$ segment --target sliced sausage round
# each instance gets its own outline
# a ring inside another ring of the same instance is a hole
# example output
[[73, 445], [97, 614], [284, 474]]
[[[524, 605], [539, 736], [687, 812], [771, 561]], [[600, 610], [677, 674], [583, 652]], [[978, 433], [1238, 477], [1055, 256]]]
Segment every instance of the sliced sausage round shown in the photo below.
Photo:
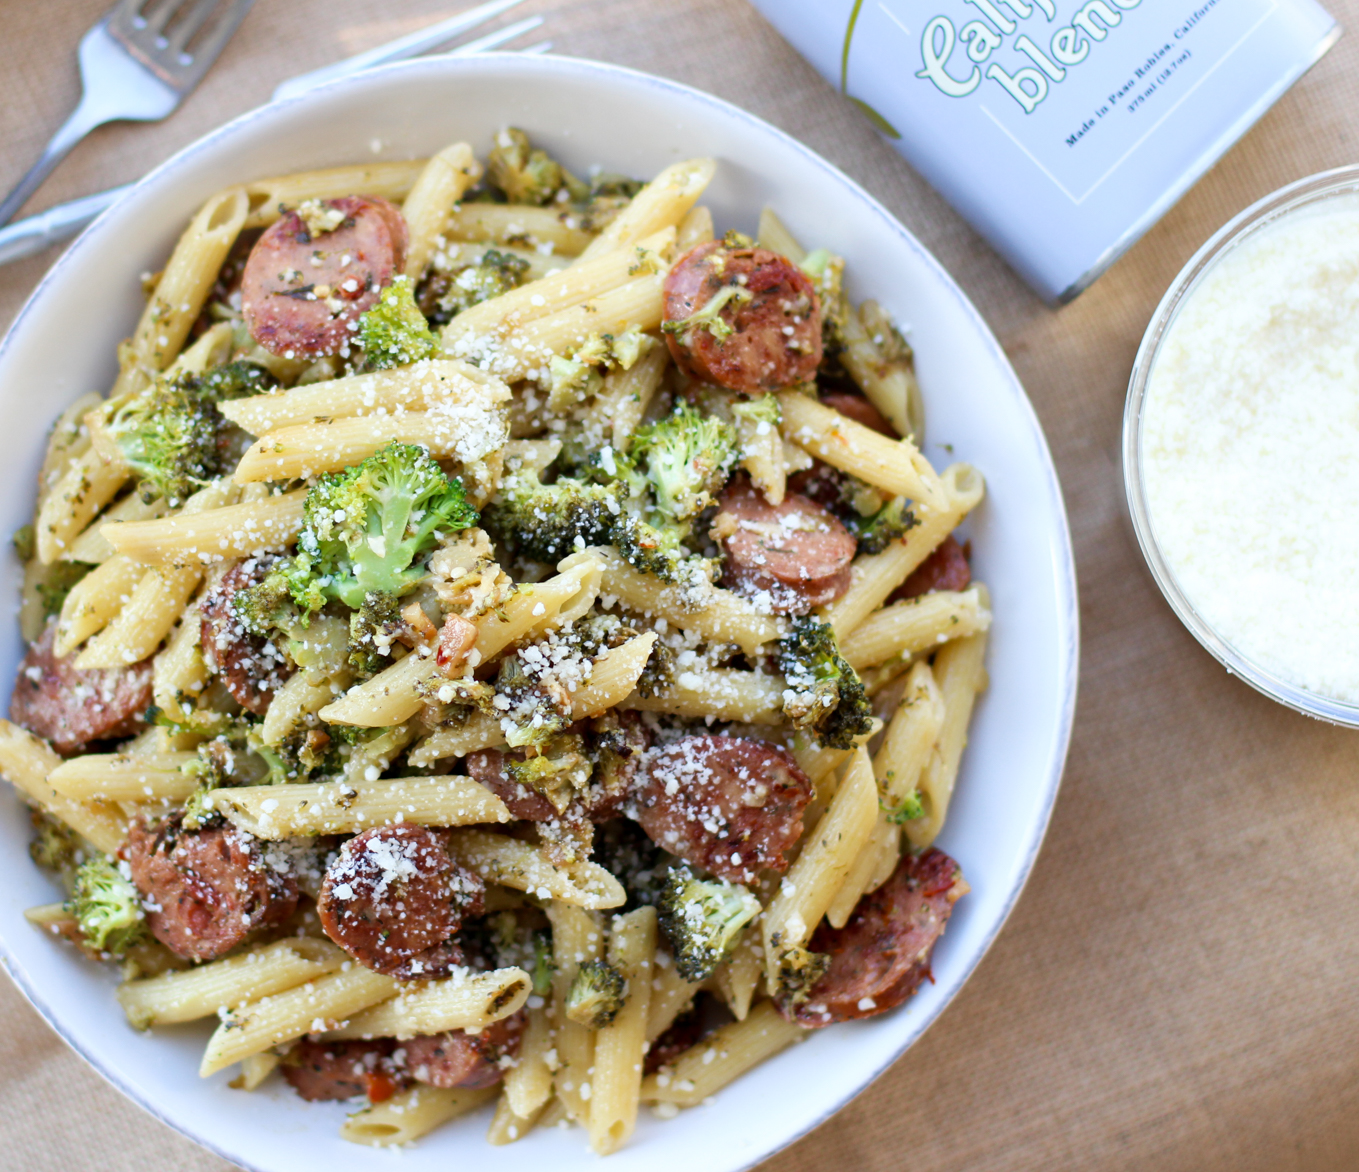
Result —
[[401, 979], [424, 979], [446, 976], [465, 959], [454, 937], [466, 917], [482, 913], [485, 886], [480, 877], [451, 861], [443, 834], [420, 825], [398, 824], [372, 828], [346, 841], [325, 876], [317, 903], [324, 932], [367, 968]]
[[284, 1078], [298, 1095], [306, 1101], [340, 1101], [366, 1095], [374, 1103], [388, 1100], [406, 1080], [393, 1070], [391, 1056], [397, 1044], [391, 1038], [368, 1041], [300, 1041], [289, 1053], [281, 1069]]
[[822, 358], [821, 313], [814, 287], [807, 274], [779, 254], [761, 248], [732, 248], [720, 241], [709, 241], [690, 250], [673, 263], [664, 283], [664, 329], [671, 352], [680, 369], [692, 377], [752, 396], [812, 381]]
[[840, 597], [849, 588], [856, 541], [842, 523], [820, 505], [800, 494], [788, 493], [780, 505], [770, 505], [759, 492], [742, 479], [724, 493], [714, 525], [726, 553], [723, 575], [724, 584], [739, 594], [761, 602], [773, 613], [803, 613]]
[[505, 767], [507, 755], [503, 750], [487, 749], [469, 753], [465, 759], [468, 774], [502, 800], [514, 819], [542, 822], [558, 817], [558, 810], [547, 797], [510, 776]]
[[241, 282], [242, 314], [252, 337], [270, 352], [291, 357], [332, 355], [344, 351], [357, 328], [359, 316], [374, 305], [381, 289], [402, 270], [408, 234], [399, 209], [376, 197], [350, 196], [319, 202], [335, 214], [336, 226], [329, 230], [313, 216], [311, 225], [296, 211], [287, 212], [262, 235], [250, 253]]
[[236, 593], [260, 582], [277, 559], [250, 558], [231, 568], [205, 597], [201, 605], [201, 645], [204, 661], [209, 670], [220, 677], [228, 692], [246, 711], [264, 716], [276, 692], [294, 671], [286, 654], [271, 640], [247, 631], [235, 612], [233, 602]]
[[822, 403], [850, 419], [893, 439], [900, 438], [886, 418], [872, 402], [864, 396], [843, 391], [826, 392], [820, 396]]
[[498, 1082], [504, 1077], [500, 1059], [517, 1055], [525, 1021], [521, 1010], [475, 1034], [460, 1030], [415, 1037], [404, 1043], [407, 1070], [416, 1081], [442, 1088], [461, 1087], [471, 1089], [486, 1087]]
[[785, 750], [765, 743], [741, 738], [701, 735], [688, 737], [648, 754], [636, 798], [637, 820], [656, 845], [713, 874], [735, 882], [750, 883], [760, 870], [784, 871], [788, 865], [784, 855], [802, 834], [802, 815], [812, 795], [812, 784]]
[[232, 949], [255, 930], [283, 922], [295, 911], [300, 894], [294, 877], [271, 868], [254, 842], [239, 835], [234, 828], [187, 830], [181, 824], [182, 815], [174, 815], [157, 823], [135, 821], [119, 853], [129, 866], [132, 881], [147, 902], [147, 925], [156, 938], [181, 957], [196, 961], [209, 961]]
[[970, 565], [963, 548], [951, 534], [946, 537], [889, 598], [889, 602], [904, 601], [931, 592], [943, 590], [958, 591], [965, 590], [971, 581]]
[[893, 1008], [909, 998], [930, 975], [930, 957], [957, 900], [969, 890], [956, 861], [932, 847], [917, 857], [908, 851], [886, 884], [862, 898], [844, 927], [836, 930], [824, 922], [813, 935], [808, 948], [830, 956], [830, 966], [801, 1005], [780, 1008], [785, 1017], [812, 1028], [846, 1020], [876, 1015]]
[[647, 1050], [644, 1063], [644, 1074], [654, 1073], [662, 1067], [670, 1064], [683, 1053], [698, 1043], [705, 1033], [704, 1018], [698, 1007], [694, 1006], [679, 1015], [668, 1028], [657, 1037]]
[[145, 727], [144, 714], [152, 702], [152, 669], [150, 659], [122, 668], [79, 670], [74, 667], [74, 656], [56, 658], [53, 648], [57, 621], [53, 619], [28, 651], [18, 671], [11, 702], [10, 717], [16, 723], [47, 739], [60, 755], [75, 754], [91, 741], [120, 739], [135, 735]]

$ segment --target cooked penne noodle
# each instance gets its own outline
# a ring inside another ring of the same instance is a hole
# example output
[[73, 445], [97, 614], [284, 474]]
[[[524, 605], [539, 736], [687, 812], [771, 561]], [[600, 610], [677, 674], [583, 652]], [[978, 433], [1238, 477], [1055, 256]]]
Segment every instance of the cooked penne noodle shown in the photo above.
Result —
[[940, 477], [948, 496], [948, 506], [941, 510], [921, 508], [917, 525], [881, 554], [857, 556], [852, 567], [852, 580], [849, 591], [821, 610], [822, 617], [832, 625], [837, 640], [845, 640], [907, 578], [981, 500], [984, 493], [984, 483], [979, 473], [969, 465], [955, 463]]
[[701, 244], [712, 240], [714, 236], [714, 227], [711, 213], [707, 207], [695, 205], [684, 217], [679, 226], [676, 243], [676, 253], [681, 254]]
[[590, 1078], [591, 1094], [588, 1107], [588, 1130], [592, 1149], [601, 1156], [617, 1150], [629, 1138], [635, 1127], [643, 1070], [652, 975], [658, 929], [656, 908], [647, 906], [615, 918], [607, 951], [608, 962], [624, 977], [626, 987], [625, 1002], [612, 1021], [596, 1031], [593, 1070]]
[[[452, 319], [442, 332], [445, 347], [456, 353], [462, 340], [492, 333], [505, 333], [525, 324], [580, 305], [620, 287], [639, 271], [641, 260], [637, 254], [618, 251], [579, 262], [558, 273], [524, 285], [465, 310]], [[657, 258], [675, 243], [675, 229], [669, 226], [639, 242], [638, 249]]]
[[237, 484], [304, 479], [354, 466], [392, 442], [421, 445], [436, 459], [455, 459], [468, 464], [499, 448], [509, 436], [505, 423], [497, 417], [479, 416], [471, 422], [464, 413], [437, 409], [426, 412], [409, 412], [393, 416], [366, 416], [288, 426], [262, 436], [242, 457], [233, 475]]
[[197, 778], [182, 771], [183, 766], [197, 758], [192, 752], [130, 754], [86, 754], [63, 762], [48, 774], [48, 784], [62, 796], [83, 801], [128, 801], [159, 800], [184, 801], [198, 788]]
[[488, 972], [449, 977], [403, 988], [396, 996], [356, 1015], [346, 1024], [328, 1032], [327, 1039], [357, 1039], [392, 1037], [402, 1040], [417, 1036], [459, 1030], [477, 1033], [521, 1008], [532, 989], [528, 974], [517, 968], [504, 968]]
[[408, 760], [414, 768], [428, 768], [438, 761], [452, 757], [463, 757], [470, 753], [503, 745], [507, 740], [499, 719], [482, 712], [473, 712], [470, 716], [459, 718], [452, 724], [434, 730], [409, 752]]
[[[507, 1089], [497, 1101], [495, 1111], [487, 1133], [487, 1142], [494, 1146], [501, 1146], [522, 1139], [533, 1129], [542, 1113], [543, 1107], [539, 1107], [526, 1116], [517, 1115], [512, 1108]], [[509, 1071], [505, 1081], [508, 1083]]]
[[517, 1062], [504, 1073], [504, 1100], [517, 1120], [534, 1120], [553, 1095], [553, 1074], [551, 1062], [555, 1062], [553, 1029], [549, 1010], [540, 997], [533, 997], [529, 1004]]
[[650, 696], [630, 695], [624, 703], [625, 707], [637, 710], [668, 713], [693, 718], [713, 717], [720, 720], [775, 724], [781, 721], [785, 682], [782, 676], [743, 670], [719, 668], [700, 671], [686, 670], [678, 672], [674, 683], [656, 691]]
[[584, 1123], [588, 1116], [588, 1093], [582, 1091], [588, 1082], [594, 1058], [595, 1032], [566, 1016], [565, 1007], [570, 988], [582, 964], [601, 959], [604, 953], [606, 936], [601, 916], [579, 907], [555, 902], [548, 906], [547, 914], [551, 923], [554, 965], [553, 982], [553, 1018], [556, 1029], [557, 1066], [553, 1076], [557, 1099], [570, 1119]]
[[888, 725], [886, 735], [874, 759], [873, 766], [884, 806], [890, 811], [897, 811], [916, 788], [938, 740], [945, 718], [944, 701], [929, 663], [919, 662], [912, 667], [897, 708]]
[[717, 987], [733, 1016], [740, 1022], [747, 1017], [759, 983], [764, 973], [759, 919], [746, 926], [727, 961], [720, 965], [714, 975]]
[[155, 520], [103, 527], [108, 541], [122, 554], [148, 565], [194, 565], [282, 550], [295, 540], [301, 528], [306, 490], [297, 490], [265, 499], [226, 506], [195, 514], [182, 513]]
[[228, 1011], [210, 1039], [199, 1069], [204, 1078], [252, 1055], [312, 1033], [333, 1029], [357, 1013], [398, 993], [401, 987], [397, 981], [359, 965], [352, 965]]
[[931, 844], [942, 829], [955, 784], [973, 708], [977, 697], [987, 687], [987, 675], [984, 663], [987, 635], [983, 632], [948, 644], [935, 655], [934, 670], [944, 708], [944, 717], [935, 748], [921, 775], [919, 783], [920, 798], [925, 817], [905, 824], [905, 832], [912, 846], [921, 849]]
[[107, 461], [91, 447], [72, 462], [40, 504], [35, 524], [37, 554], [43, 563], [49, 564], [61, 558], [98, 513], [120, 492], [130, 477], [130, 471], [122, 461]]
[[596, 407], [606, 421], [611, 421], [612, 444], [615, 449], [624, 450], [640, 424], [652, 400], [661, 387], [668, 362], [668, 351], [658, 344], [645, 353], [630, 368], [613, 370], [604, 376], [603, 387], [596, 397]]
[[859, 308], [847, 307], [842, 333], [844, 345], [841, 354], [842, 364], [866, 396], [891, 424], [899, 435], [909, 438], [919, 447], [924, 433], [923, 403], [912, 360], [886, 361], [871, 331], [865, 323], [870, 306], [876, 310], [877, 306], [867, 302]]
[[402, 206], [402, 214], [406, 221], [410, 235], [406, 258], [405, 275], [415, 282], [420, 278], [433, 255], [451, 206], [459, 202], [469, 187], [481, 178], [484, 170], [467, 143], [456, 143], [442, 150], [432, 157], [420, 173]]
[[281, 1060], [277, 1054], [266, 1052], [245, 1057], [241, 1063], [241, 1073], [229, 1083], [230, 1088], [246, 1091], [256, 1090], [280, 1064]]
[[761, 210], [757, 230], [757, 241], [759, 246], [782, 255], [799, 265], [806, 257], [805, 251], [770, 206], [766, 206]]
[[309, 718], [318, 712], [334, 699], [334, 686], [328, 676], [316, 681], [306, 672], [298, 672], [291, 677], [277, 690], [264, 718], [260, 731], [261, 738], [266, 745], [278, 745], [293, 731], [309, 723]]
[[243, 189], [236, 186], [213, 196], [204, 204], [181, 237], [163, 271], [130, 341], [136, 362], [155, 371], [165, 370], [179, 353], [218, 276], [222, 264], [244, 225], [250, 200]]
[[48, 775], [61, 763], [61, 759], [46, 742], [7, 720], [0, 719], [0, 776], [14, 785], [27, 800], [75, 831], [103, 853], [112, 854], [121, 846], [126, 834], [128, 819], [118, 807], [109, 803], [78, 801], [60, 795], [47, 782]]
[[834, 929], [844, 927], [862, 896], [872, 891], [890, 876], [900, 857], [900, 828], [890, 820], [886, 812], [880, 810], [869, 839], [852, 865], [826, 912], [826, 919]]
[[574, 257], [582, 253], [594, 238], [594, 234], [584, 229], [579, 216], [572, 212], [519, 204], [467, 203], [453, 209], [443, 230], [448, 240], [483, 241], [533, 248], [549, 256]]
[[76, 669], [115, 668], [141, 662], [151, 656], [169, 633], [202, 580], [201, 570], [176, 568], [167, 566], [146, 570], [115, 617], [98, 633], [89, 639], [75, 660]]
[[338, 970], [348, 959], [347, 953], [329, 941], [315, 937], [294, 937], [256, 948], [244, 954], [207, 963], [188, 970], [167, 972], [155, 977], [122, 982], [116, 994], [130, 1024], [138, 1030], [152, 1026], [190, 1021], [217, 1015], [222, 1008], [234, 1008], [292, 988]]
[[856, 671], [881, 663], [896, 656], [911, 655], [932, 650], [954, 638], [964, 637], [988, 629], [991, 619], [990, 613], [982, 606], [978, 590], [974, 588], [964, 591], [934, 591], [874, 612], [853, 630], [841, 645], [841, 653]]
[[449, 839], [449, 851], [454, 860], [480, 875], [483, 880], [532, 894], [543, 900], [551, 899], [593, 910], [621, 906], [626, 900], [626, 891], [611, 873], [594, 863], [584, 861], [555, 867], [538, 848], [514, 838], [477, 830], [461, 829]]
[[178, 627], [170, 636], [165, 647], [153, 660], [153, 697], [156, 705], [173, 720], [187, 722], [192, 706], [191, 702], [200, 695], [209, 682], [209, 674], [201, 652], [201, 618], [195, 602], [187, 608]]
[[427, 1134], [443, 1124], [478, 1109], [496, 1097], [497, 1087], [445, 1089], [421, 1085], [350, 1115], [339, 1131], [341, 1138], [350, 1142], [382, 1147], [401, 1147]]
[[594, 717], [621, 703], [632, 693], [638, 679], [645, 668], [652, 649], [658, 637], [653, 631], [634, 637], [622, 645], [607, 652], [592, 663], [589, 680], [571, 695], [573, 720], [582, 720]]
[[680, 975], [671, 957], [666, 952], [658, 952], [654, 966], [645, 1032], [646, 1042], [653, 1042], [670, 1027], [678, 1016], [690, 1007], [702, 984], [688, 981]]
[[692, 630], [712, 641], [737, 643], [748, 656], [779, 637], [779, 628], [772, 618], [757, 613], [751, 604], [730, 591], [716, 587], [688, 592], [685, 588], [667, 585], [655, 577], [633, 569], [613, 547], [599, 547], [592, 551], [604, 562], [605, 568], [600, 589], [602, 595], [620, 602], [629, 609], [650, 617], [662, 617], [677, 628]]
[[402, 367], [298, 386], [288, 390], [221, 403], [222, 414], [256, 437], [284, 428], [321, 420], [430, 410], [436, 408], [485, 409], [510, 400], [509, 387], [467, 363], [456, 359], [432, 359]]
[[783, 1019], [770, 1001], [763, 1001], [752, 1008], [744, 1020], [723, 1025], [676, 1059], [668, 1069], [646, 1077], [642, 1084], [641, 1097], [644, 1102], [672, 1103], [681, 1107], [695, 1106], [758, 1064], [806, 1036], [808, 1031]]
[[782, 954], [807, 943], [872, 834], [878, 815], [878, 793], [867, 748], [856, 749], [845, 769], [845, 775], [832, 801], [805, 841], [800, 854], [779, 885], [778, 892], [765, 908], [763, 919], [763, 945], [767, 975], [771, 988], [776, 988]]
[[940, 510], [947, 507], [947, 497], [938, 475], [910, 440], [893, 440], [798, 391], [785, 391], [778, 396], [782, 415], [782, 432], [787, 439], [827, 463], [851, 474], [892, 496], [904, 495], [931, 509]]
[[671, 165], [639, 192], [622, 212], [610, 222], [581, 255], [579, 264], [616, 249], [629, 249], [654, 233], [680, 224], [711, 181], [716, 171], [716, 162], [708, 158], [699, 158]]
[[64, 601], [58, 620], [54, 642], [54, 652], [59, 658], [68, 655], [93, 635], [104, 628], [119, 614], [146, 573], [146, 566], [123, 555], [116, 555], [99, 565], [73, 586]]
[[81, 396], [58, 417], [49, 435], [42, 465], [38, 478], [38, 507], [53, 487], [58, 483], [74, 461], [83, 455], [90, 448], [90, 435], [84, 424], [84, 416], [102, 401], [97, 393], [91, 392]]
[[169, 509], [163, 497], [149, 503], [145, 502], [139, 493], [134, 491], [107, 509], [71, 543], [62, 559], [100, 565], [116, 555], [116, 549], [103, 533], [103, 526], [130, 522], [138, 522], [163, 517]]
[[426, 825], [451, 826], [511, 820], [502, 801], [470, 778], [450, 776], [416, 777], [353, 782], [299, 783], [282, 787], [268, 785], [217, 789], [206, 799], [208, 804], [253, 836], [271, 841], [302, 835], [356, 833], [369, 827], [398, 822]]
[[365, 195], [400, 201], [406, 198], [429, 160], [417, 159], [405, 161], [379, 162], [322, 169], [257, 180], [244, 185], [248, 206], [244, 229], [267, 227], [281, 217], [281, 208], [292, 209], [306, 199], [332, 199], [350, 195]]

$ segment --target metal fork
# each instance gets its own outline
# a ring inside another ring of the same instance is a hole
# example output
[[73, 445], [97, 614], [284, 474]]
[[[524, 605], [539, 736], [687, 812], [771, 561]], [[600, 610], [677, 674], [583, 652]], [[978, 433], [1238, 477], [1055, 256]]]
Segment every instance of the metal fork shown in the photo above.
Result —
[[[329, 80], [383, 64], [416, 56], [438, 46], [512, 8], [523, 0], [492, 0], [422, 30], [324, 68], [285, 81], [274, 90], [274, 99], [290, 97]], [[128, 184], [63, 203], [0, 228], [0, 265], [33, 254], [80, 231], [133, 186]], [[463, 56], [496, 48], [542, 24], [542, 17], [531, 17], [505, 26], [447, 52], [447, 56]], [[519, 51], [526, 54], [539, 54], [551, 49], [551, 42], [543, 40]]]
[[7, 223], [70, 150], [95, 127], [112, 120], [157, 121], [169, 115], [201, 80], [255, 0], [122, 0], [84, 35], [78, 48], [83, 98], [33, 166], [0, 205], [0, 224]]

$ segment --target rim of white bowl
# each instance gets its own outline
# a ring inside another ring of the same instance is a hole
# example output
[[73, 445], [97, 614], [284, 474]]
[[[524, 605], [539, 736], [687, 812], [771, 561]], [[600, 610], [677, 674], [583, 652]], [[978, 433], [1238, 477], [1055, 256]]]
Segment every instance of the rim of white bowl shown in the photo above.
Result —
[[1281, 187], [1247, 207], [1215, 232], [1182, 268], [1154, 311], [1134, 360], [1123, 416], [1122, 457], [1125, 497], [1138, 543], [1153, 579], [1178, 618], [1201, 645], [1231, 673], [1270, 699], [1302, 714], [1340, 726], [1359, 727], [1359, 706], [1301, 688], [1249, 658], [1220, 634], [1194, 606], [1175, 575], [1157, 540], [1147, 498], [1143, 449], [1143, 429], [1147, 391], [1159, 352], [1182, 308], [1215, 266], [1246, 239], [1298, 210], [1336, 196], [1359, 193], [1359, 165], [1349, 165], [1308, 176]]
[[[322, 94], [368, 84], [375, 78], [402, 72], [472, 72], [488, 64], [531, 72], [598, 75], [644, 85], [714, 108], [749, 125], [756, 133], [772, 136], [841, 183], [848, 194], [905, 243], [932, 270], [979, 332], [993, 359], [1008, 376], [1009, 386], [1043, 459], [1051, 515], [1059, 519], [1059, 541], [1056, 548], [1057, 628], [1063, 637], [1058, 661], [1062, 688], [1058, 719], [1050, 741], [1042, 815], [995, 923], [933, 1010], [919, 1018], [893, 1056], [864, 1074], [857, 1087], [771, 1147], [755, 1155], [733, 1171], [745, 1172], [796, 1143], [843, 1109], [915, 1045], [967, 983], [1005, 925], [1029, 879], [1050, 823], [1068, 754], [1077, 698], [1080, 636], [1075, 565], [1068, 517], [1051, 453], [1034, 408], [1000, 344], [978, 311], [935, 257], [880, 202], [843, 171], [787, 133], [738, 106], [696, 88], [624, 66], [567, 56], [518, 54], [501, 52], [460, 58], [434, 57], [394, 63], [325, 83], [310, 91], [251, 109], [182, 148], [140, 180], [86, 228], [48, 270], [25, 302], [0, 345], [1, 360], [48, 283], [77, 259], [111, 214], [138, 198], [140, 192], [268, 112], [310, 102]], [[93, 1059], [68, 1033], [0, 937], [0, 959], [16, 985], [53, 1030], [91, 1067], [125, 1096], [170, 1129], [247, 1172], [271, 1172], [262, 1166], [249, 1164], [162, 1111], [115, 1070]]]

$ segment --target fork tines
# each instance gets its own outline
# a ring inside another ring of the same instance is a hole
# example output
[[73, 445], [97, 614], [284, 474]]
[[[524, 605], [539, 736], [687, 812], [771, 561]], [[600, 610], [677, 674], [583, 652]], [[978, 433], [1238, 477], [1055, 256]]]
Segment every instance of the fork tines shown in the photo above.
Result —
[[186, 91], [195, 85], [220, 53], [253, 4], [254, 0], [120, 0], [107, 16], [107, 31], [142, 64], [175, 90]]

